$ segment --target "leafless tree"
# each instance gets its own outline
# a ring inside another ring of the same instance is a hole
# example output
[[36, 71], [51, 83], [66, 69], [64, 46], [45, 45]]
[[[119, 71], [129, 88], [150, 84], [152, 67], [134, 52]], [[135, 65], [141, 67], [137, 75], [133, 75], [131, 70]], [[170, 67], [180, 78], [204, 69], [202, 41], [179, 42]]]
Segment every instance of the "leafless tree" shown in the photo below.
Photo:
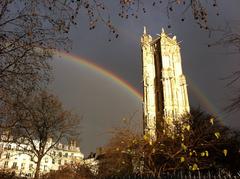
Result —
[[[50, 156], [49, 151], [58, 145], [60, 141], [63, 142], [67, 139], [73, 138], [78, 139], [80, 133], [79, 132], [80, 119], [79, 117], [64, 109], [61, 103], [56, 96], [46, 93], [48, 92], [43, 91], [33, 96], [29, 96], [22, 100], [21, 103], [18, 100], [17, 104], [15, 117], [17, 122], [14, 127], [9, 129], [9, 134], [14, 137], [7, 138], [8, 142], [12, 142], [17, 143], [19, 147], [23, 149], [22, 151], [30, 156], [36, 164], [35, 178], [38, 178], [40, 173], [40, 165], [42, 158], [46, 155]], [[49, 142], [49, 139], [52, 139], [52, 142]]]
[[[239, 24], [227, 24], [227, 26], [222, 28], [212, 29], [211, 28], [210, 32], [220, 32], [221, 34], [220, 38], [216, 40], [212, 40], [214, 41], [208, 45], [209, 47], [220, 46], [224, 47], [228, 49], [228, 54], [230, 55], [234, 55], [232, 54], [238, 55], [240, 51], [240, 34], [238, 28], [236, 29], [238, 30], [232, 30], [232, 26], [234, 27]], [[230, 89], [235, 89], [229, 103], [225, 108], [226, 113], [236, 112], [240, 110], [240, 88], [239, 84], [240, 76], [240, 70], [237, 70], [232, 72], [228, 75], [225, 77], [221, 79], [225, 81], [226, 81], [226, 86]]]
[[[174, 14], [174, 11], [179, 11], [180, 8], [180, 13], [181, 21], [184, 21], [185, 14], [189, 11], [191, 11], [194, 19], [199, 26], [199, 27], [207, 30], [209, 29], [208, 24], [208, 19], [209, 7], [217, 8], [216, 9], [216, 15], [220, 15], [219, 14], [217, 7], [217, 0], [206, 1], [198, 0], [153, 0], [149, 1], [139, 0], [120, 0], [120, 11], [119, 16], [123, 18], [128, 18], [131, 16], [138, 18], [139, 13], [141, 12], [145, 13], [149, 11], [146, 7], [146, 4], [152, 4], [152, 6], [159, 6], [164, 7], [166, 14], [170, 19], [173, 12]], [[169, 25], [169, 29], [171, 27], [170, 23]]]
[[69, 41], [66, 34], [69, 31], [70, 25], [74, 23], [74, 18], [78, 10], [78, 4], [71, 5], [70, 1], [52, 0], [54, 1], [42, 0], [1, 0], [0, 3], [0, 115], [1, 124], [8, 119], [12, 112], [14, 106], [12, 105], [16, 99], [24, 93], [26, 95], [35, 90], [40, 89], [41, 85], [48, 83], [50, 76], [50, 70], [49, 59], [52, 55], [52, 49], [58, 49], [62, 48], [67, 49], [69, 45]]
[[[79, 12], [83, 11], [89, 19], [89, 30], [94, 29], [98, 22], [105, 24], [111, 35], [118, 37], [117, 30], [111, 20], [111, 13], [115, 12], [115, 6], [107, 1], [99, 0], [67, 0], [63, 1], [59, 0], [2, 0], [0, 3], [0, 37], [1, 41], [0, 46], [0, 94], [1, 106], [5, 107], [0, 110], [2, 114], [1, 119], [7, 119], [6, 109], [10, 109], [11, 105], [7, 106], [15, 96], [13, 95], [19, 95], [19, 91], [24, 92], [29, 92], [39, 87], [42, 82], [48, 83], [49, 79], [49, 72], [50, 68], [48, 60], [52, 55], [52, 49], [68, 49], [69, 41], [67, 34], [72, 24], [77, 24], [77, 17]], [[167, 14], [170, 18], [176, 8], [183, 9], [182, 14], [186, 13], [189, 10], [191, 10], [194, 18], [201, 28], [208, 28], [207, 23], [208, 10], [207, 9], [209, 5], [217, 7], [217, 0], [213, 0], [208, 3], [201, 0], [167, 0], [159, 1], [153, 0], [149, 1], [139, 0], [119, 0], [117, 4], [118, 14], [121, 18], [138, 17], [139, 13], [147, 11], [146, 4], [151, 3], [153, 7], [162, 4], [167, 10]]]

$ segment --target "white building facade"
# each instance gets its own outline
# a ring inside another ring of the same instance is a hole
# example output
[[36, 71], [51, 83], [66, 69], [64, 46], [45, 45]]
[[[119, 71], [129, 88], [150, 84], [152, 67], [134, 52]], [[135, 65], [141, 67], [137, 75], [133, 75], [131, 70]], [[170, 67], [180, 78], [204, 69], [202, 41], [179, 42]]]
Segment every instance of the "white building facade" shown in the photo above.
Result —
[[[18, 175], [23, 176], [27, 176], [31, 177], [34, 176], [36, 165], [37, 164], [33, 161], [36, 161], [36, 157], [35, 159], [30, 156], [32, 155], [28, 155], [27, 149], [28, 150], [29, 150], [28, 146], [23, 146], [25, 145], [20, 146], [14, 143], [0, 142], [0, 168], [3, 170], [9, 171], [13, 171]], [[51, 171], [52, 170], [57, 170], [62, 166], [69, 164], [79, 163], [83, 162], [84, 155], [81, 152], [79, 147], [77, 147], [75, 142], [73, 142], [69, 145], [64, 145], [60, 143], [57, 145], [46, 154], [41, 161], [40, 168], [40, 173], [43, 174]], [[51, 145], [49, 142], [47, 145]]]
[[161, 34], [157, 38], [153, 39], [146, 31], [146, 28], [144, 28], [144, 32], [141, 38], [142, 59], [143, 69], [143, 85], [144, 97], [143, 99], [144, 103], [143, 107], [144, 117], [144, 134], [148, 136], [151, 141], [155, 141], [157, 137], [157, 131], [161, 130], [161, 132], [171, 131], [174, 127], [174, 120], [180, 120], [182, 116], [190, 113], [190, 110], [188, 97], [186, 80], [182, 70], [181, 57], [179, 44], [176, 39], [176, 35], [172, 38], [169, 36], [162, 30]]

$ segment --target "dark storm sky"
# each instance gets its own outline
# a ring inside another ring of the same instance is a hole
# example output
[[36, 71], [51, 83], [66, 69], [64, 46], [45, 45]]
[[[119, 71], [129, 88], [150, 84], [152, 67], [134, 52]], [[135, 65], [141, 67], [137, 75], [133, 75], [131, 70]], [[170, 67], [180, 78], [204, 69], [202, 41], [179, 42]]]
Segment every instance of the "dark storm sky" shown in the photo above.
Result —
[[[218, 113], [226, 124], [240, 128], [240, 123], [237, 118], [237, 113], [231, 116], [224, 114], [222, 109], [229, 103], [229, 100], [234, 93], [230, 88], [226, 87], [227, 80], [220, 80], [239, 68], [239, 55], [233, 54], [228, 54], [230, 50], [226, 47], [216, 47], [208, 48], [207, 44], [218, 38], [216, 33], [210, 39], [207, 32], [200, 29], [193, 21], [190, 11], [184, 15], [186, 21], [182, 22], [178, 12], [173, 13], [170, 19], [168, 19], [165, 12], [165, 8], [153, 7], [146, 5], [148, 10], [146, 15], [142, 15], [137, 19], [133, 19], [123, 20], [114, 15], [118, 9], [112, 3], [108, 6], [112, 8], [111, 12], [114, 24], [118, 29], [120, 35], [118, 39], [108, 42], [109, 35], [106, 28], [100, 23], [95, 30], [89, 32], [87, 18], [81, 14], [78, 21], [78, 26], [72, 28], [70, 36], [73, 43], [71, 53], [94, 62], [111, 71], [127, 81], [141, 92], [141, 59], [140, 40], [143, 30], [143, 26], [147, 26], [148, 32], [153, 36], [161, 32], [161, 28], [165, 28], [165, 32], [174, 34], [181, 43], [182, 63], [184, 72], [187, 78], [189, 96], [191, 105], [196, 107], [200, 105], [204, 109], [208, 110], [211, 113]], [[53, 90], [63, 101], [66, 107], [83, 116], [82, 129], [82, 138], [80, 146], [85, 154], [95, 150], [95, 148], [104, 144], [109, 137], [109, 131], [115, 126], [119, 125], [123, 117], [127, 118], [136, 112], [135, 119], [138, 124], [135, 128], [139, 128], [142, 119], [141, 106], [141, 102], [120, 86], [108, 79], [91, 70], [71, 61], [65, 60], [56, 60], [54, 63], [54, 73]], [[211, 8], [210, 15], [210, 23], [215, 26], [223, 25], [227, 22], [234, 24], [233, 29], [238, 30], [236, 24], [239, 24], [240, 16], [240, 2], [236, 0], [232, 0], [226, 1], [220, 0], [218, 5], [220, 16], [215, 15], [217, 11]], [[171, 24], [171, 29], [167, 28], [167, 24]], [[207, 100], [209, 104], [203, 102]]]

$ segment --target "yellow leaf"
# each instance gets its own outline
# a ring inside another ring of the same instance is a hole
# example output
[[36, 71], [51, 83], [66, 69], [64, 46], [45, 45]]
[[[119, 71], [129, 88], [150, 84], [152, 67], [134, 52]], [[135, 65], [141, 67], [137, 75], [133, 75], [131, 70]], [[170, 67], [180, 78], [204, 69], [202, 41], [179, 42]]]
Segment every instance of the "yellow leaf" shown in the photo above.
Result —
[[190, 130], [190, 125], [186, 125], [185, 129], [186, 128], [189, 132]]
[[208, 151], [205, 151], [205, 152], [206, 157], [210, 156], [209, 155]]
[[184, 151], [188, 150], [187, 149], [187, 147], [183, 144], [185, 143], [181, 143], [181, 146]]
[[180, 160], [181, 163], [185, 161], [185, 158], [183, 157], [181, 157]]
[[182, 141], [184, 141], [184, 136], [185, 135], [181, 134]]
[[205, 152], [202, 152], [201, 155], [203, 158], [205, 156]]
[[192, 156], [192, 152], [191, 153], [190, 151], [189, 156]]
[[143, 137], [145, 141], [148, 141], [149, 139], [147, 135], [144, 135]]
[[195, 162], [195, 164], [193, 164], [192, 169], [193, 171], [198, 170], [199, 170], [198, 166]]
[[214, 122], [214, 118], [210, 118], [210, 122], [213, 126]]
[[223, 152], [225, 157], [226, 157], [228, 152], [227, 149], [224, 149]]
[[215, 132], [214, 134], [218, 140], [220, 137], [220, 133], [219, 132]]

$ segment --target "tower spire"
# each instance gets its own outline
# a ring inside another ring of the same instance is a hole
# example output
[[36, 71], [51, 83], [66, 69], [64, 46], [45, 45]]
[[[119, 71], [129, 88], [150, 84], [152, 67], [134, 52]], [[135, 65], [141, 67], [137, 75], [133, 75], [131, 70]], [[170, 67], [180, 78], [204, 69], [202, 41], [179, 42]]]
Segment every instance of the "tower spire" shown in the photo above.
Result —
[[165, 33], [164, 28], [162, 28], [162, 33]]
[[144, 29], [143, 34], [147, 34], [146, 26], [144, 26]]

